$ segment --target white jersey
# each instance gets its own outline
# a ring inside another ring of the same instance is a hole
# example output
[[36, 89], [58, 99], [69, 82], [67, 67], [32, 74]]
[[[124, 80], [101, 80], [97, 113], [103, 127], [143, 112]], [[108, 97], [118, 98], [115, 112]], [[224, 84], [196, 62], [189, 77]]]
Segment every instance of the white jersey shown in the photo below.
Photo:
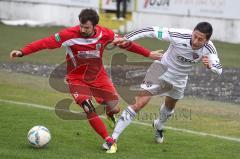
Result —
[[211, 69], [214, 73], [221, 74], [222, 72], [222, 67], [220, 63], [216, 49], [211, 41], [207, 43], [201, 48], [197, 50], [192, 50], [191, 44], [192, 30], [184, 29], [167, 28], [161, 27], [150, 27], [131, 32], [125, 35], [124, 38], [128, 40], [133, 41], [142, 38], [148, 37], [152, 38], [156, 38], [160, 40], [164, 40], [170, 42], [170, 44], [167, 50], [164, 54], [162, 60], [161, 58], [161, 63], [166, 66], [167, 66], [168, 70], [164, 75], [166, 79], [175, 85], [181, 87], [185, 87], [187, 82], [188, 75], [192, 68], [193, 64], [198, 63], [201, 59], [203, 55], [208, 56], [211, 65]]

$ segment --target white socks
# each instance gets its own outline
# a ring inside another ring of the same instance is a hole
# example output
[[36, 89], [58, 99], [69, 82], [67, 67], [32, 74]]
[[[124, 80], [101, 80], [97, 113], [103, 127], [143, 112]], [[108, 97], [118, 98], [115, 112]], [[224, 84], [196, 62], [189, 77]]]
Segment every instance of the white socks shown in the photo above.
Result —
[[136, 113], [129, 105], [122, 113], [119, 119], [118, 120], [118, 121], [113, 132], [112, 137], [115, 140], [117, 140], [119, 136], [132, 121], [136, 115]]
[[171, 117], [174, 112], [174, 109], [171, 110], [166, 107], [165, 104], [162, 104], [161, 108], [160, 109], [160, 116], [158, 120], [157, 118], [157, 122], [156, 126], [158, 130], [162, 130], [165, 122], [167, 121], [167, 119]]
[[[136, 114], [136, 113], [129, 105], [122, 113], [117, 123], [113, 132], [112, 137], [115, 140], [117, 140], [120, 135], [133, 120], [135, 118]], [[171, 117], [171, 116], [174, 112], [174, 110], [170, 110], [163, 104], [160, 109], [160, 116], [158, 120], [157, 118], [157, 122], [156, 126], [158, 130], [162, 130], [163, 128], [164, 123], [168, 120], [167, 119]]]

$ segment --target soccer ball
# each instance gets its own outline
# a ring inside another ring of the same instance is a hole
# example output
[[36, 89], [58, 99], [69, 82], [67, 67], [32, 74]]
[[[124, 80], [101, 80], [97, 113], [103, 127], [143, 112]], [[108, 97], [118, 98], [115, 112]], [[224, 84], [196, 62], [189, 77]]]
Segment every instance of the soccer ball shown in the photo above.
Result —
[[27, 138], [29, 142], [32, 146], [37, 148], [41, 148], [47, 145], [51, 139], [51, 135], [49, 130], [46, 127], [42, 126], [34, 126], [34, 127], [30, 129], [28, 133]]

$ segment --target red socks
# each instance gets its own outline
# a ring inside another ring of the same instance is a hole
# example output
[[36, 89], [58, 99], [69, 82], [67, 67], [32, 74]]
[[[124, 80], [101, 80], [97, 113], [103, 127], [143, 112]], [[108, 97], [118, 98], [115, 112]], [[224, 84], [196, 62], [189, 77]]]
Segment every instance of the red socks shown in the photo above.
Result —
[[92, 127], [103, 139], [107, 141], [108, 140], [110, 139], [108, 138], [112, 139], [109, 136], [107, 129], [103, 122], [99, 117], [96, 112], [92, 112], [89, 114], [87, 114], [87, 117], [89, 122]]

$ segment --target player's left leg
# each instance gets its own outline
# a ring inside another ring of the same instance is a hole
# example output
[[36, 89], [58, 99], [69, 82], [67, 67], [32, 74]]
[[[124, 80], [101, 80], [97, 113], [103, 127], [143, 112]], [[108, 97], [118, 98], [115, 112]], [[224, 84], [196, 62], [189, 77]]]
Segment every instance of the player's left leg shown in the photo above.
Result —
[[178, 100], [168, 96], [165, 97], [165, 101], [162, 105], [160, 109], [160, 117], [156, 120], [154, 120], [153, 125], [153, 126], [155, 130], [155, 138], [157, 143], [162, 143], [163, 141], [163, 131], [164, 125], [169, 118], [171, 117], [174, 112], [174, 109]]
[[[103, 75], [102, 78], [104, 82], [100, 82], [94, 87], [91, 88], [91, 91], [97, 102], [106, 107], [107, 120], [110, 127], [113, 129], [116, 123], [116, 119], [114, 115], [120, 112], [120, 109], [118, 105], [119, 101], [119, 98], [117, 93], [112, 83], [109, 79], [108, 77]], [[117, 145], [114, 140], [113, 142], [106, 142], [103, 144], [103, 148], [106, 149], [111, 149], [116, 152], [117, 150]]]
[[120, 112], [120, 109], [118, 105], [119, 101], [118, 96], [113, 95], [115, 99], [109, 101], [103, 98], [95, 97], [96, 101], [100, 104], [102, 105], [102, 110], [103, 108], [102, 115], [103, 113], [105, 114], [106, 112], [107, 119], [107, 123], [112, 130], [115, 127], [116, 121], [117, 120], [115, 115]]
[[161, 105], [160, 112], [160, 117], [156, 120], [154, 120], [153, 125], [153, 126], [155, 130], [155, 138], [157, 143], [162, 143], [163, 141], [163, 133], [164, 125], [167, 121], [173, 114], [174, 113], [174, 109], [178, 100], [183, 98], [184, 96], [184, 94], [185, 86], [180, 87], [178, 86], [173, 86], [171, 90], [165, 93], [164, 93], [160, 95], [165, 96], [165, 100], [163, 104]]

